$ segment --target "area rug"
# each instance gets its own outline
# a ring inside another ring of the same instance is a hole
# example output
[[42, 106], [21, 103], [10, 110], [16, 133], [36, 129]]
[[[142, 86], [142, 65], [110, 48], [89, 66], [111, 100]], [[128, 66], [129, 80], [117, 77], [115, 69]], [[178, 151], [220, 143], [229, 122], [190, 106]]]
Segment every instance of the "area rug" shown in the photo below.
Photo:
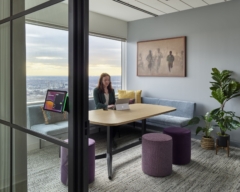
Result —
[[[153, 177], [146, 175], [142, 172], [141, 161], [141, 145], [132, 148], [113, 156], [113, 179], [109, 181], [107, 174], [107, 163], [105, 159], [96, 160], [95, 181], [89, 185], [89, 191], [96, 192], [104, 192], [108, 191], [115, 192], [121, 192], [125, 191], [132, 192], [138, 191], [149, 192], [163, 192], [167, 191], [172, 192], [194, 192], [192, 191], [201, 192], [216, 192], [214, 191], [226, 192], [230, 191], [234, 192], [240, 191], [240, 148], [230, 148], [230, 157], [227, 157], [227, 152], [221, 149], [216, 156], [214, 150], [205, 150], [200, 147], [200, 141], [198, 140], [192, 139], [191, 161], [188, 165], [180, 166], [173, 165], [173, 171], [171, 175], [166, 177]], [[60, 167], [59, 150], [57, 146], [53, 145], [39, 150], [32, 151], [28, 153], [28, 191], [33, 192], [64, 192], [68, 191], [67, 187], [62, 184], [60, 180]], [[116, 141], [119, 148], [134, 141], [141, 135], [141, 131], [128, 127], [120, 128], [121, 137], [116, 136]], [[98, 154], [106, 151], [106, 132], [103, 131], [89, 136], [96, 140], [96, 154]]]

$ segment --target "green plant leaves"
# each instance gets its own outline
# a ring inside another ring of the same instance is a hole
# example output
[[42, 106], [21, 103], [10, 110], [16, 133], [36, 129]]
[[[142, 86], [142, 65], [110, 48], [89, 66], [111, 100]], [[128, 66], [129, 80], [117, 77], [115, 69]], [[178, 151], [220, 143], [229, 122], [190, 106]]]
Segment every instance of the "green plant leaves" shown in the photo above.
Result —
[[196, 135], [201, 131], [203, 131], [203, 128], [201, 127], [197, 127], [196, 131]]
[[223, 89], [218, 88], [217, 89], [212, 91], [212, 97], [216, 99], [220, 104], [224, 104], [223, 103], [226, 98], [223, 91], [221, 90]]
[[199, 123], [200, 122], [200, 118], [196, 117], [193, 117], [187, 124], [186, 126], [190, 125], [194, 125]]

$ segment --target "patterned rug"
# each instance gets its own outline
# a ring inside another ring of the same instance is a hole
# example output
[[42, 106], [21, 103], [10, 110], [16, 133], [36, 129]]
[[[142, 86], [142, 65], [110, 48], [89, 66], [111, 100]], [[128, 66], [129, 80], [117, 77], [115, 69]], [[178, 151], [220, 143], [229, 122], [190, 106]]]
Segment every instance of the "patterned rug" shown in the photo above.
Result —
[[[215, 151], [211, 150], [205, 150], [200, 147], [200, 141], [198, 140], [192, 139], [191, 161], [188, 165], [180, 166], [173, 165], [173, 171], [170, 176], [159, 178], [153, 177], [143, 174], [141, 166], [141, 144], [135, 147], [113, 156], [113, 181], [108, 180], [106, 159], [96, 160], [95, 181], [89, 185], [89, 191], [96, 192], [121, 192], [125, 191], [132, 192], [138, 191], [149, 192], [163, 192], [167, 191], [174, 192], [199, 192], [213, 192], [217, 191], [226, 192], [230, 191], [234, 192], [240, 191], [240, 148], [230, 148], [230, 157], [227, 157], [226, 150], [219, 150], [218, 155], [215, 155]], [[57, 146], [52, 145], [39, 150], [32, 151], [28, 153], [28, 191], [33, 192], [67, 192], [67, 187], [62, 184], [60, 180], [60, 160], [58, 154], [59, 150]], [[121, 138], [116, 137], [116, 141], [119, 147], [132, 142], [141, 135], [140, 131], [127, 127], [123, 127], [121, 130]], [[89, 136], [96, 140], [96, 154], [98, 154], [106, 151], [106, 132], [101, 132]]]

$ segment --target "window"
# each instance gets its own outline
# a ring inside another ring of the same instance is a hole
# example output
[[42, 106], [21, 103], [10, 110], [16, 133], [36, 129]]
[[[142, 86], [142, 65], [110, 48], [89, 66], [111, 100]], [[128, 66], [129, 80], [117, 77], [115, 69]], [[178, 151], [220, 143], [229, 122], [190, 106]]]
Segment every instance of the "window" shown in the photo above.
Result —
[[89, 96], [92, 97], [93, 95], [93, 89], [97, 86], [98, 82], [99, 76], [104, 72], [108, 73], [111, 77], [112, 85], [115, 90], [115, 94], [120, 89], [121, 89], [122, 82], [121, 73], [122, 66], [121, 57], [122, 52], [121, 47], [122, 43], [121, 41], [109, 39], [93, 36], [90, 35], [89, 38]]
[[[45, 98], [47, 89], [53, 89], [68, 90], [68, 31], [52, 28], [34, 25], [30, 24], [26, 24], [26, 56], [27, 64], [26, 62], [27, 84], [27, 102], [42, 102]], [[121, 88], [122, 82], [121, 74], [122, 66], [121, 58], [122, 50], [122, 41], [93, 36], [89, 36], [89, 97], [93, 97], [93, 89], [97, 86], [99, 77], [101, 73], [105, 72], [110, 74], [113, 88], [115, 89], [115, 94]]]
[[26, 63], [27, 85], [27, 102], [33, 102], [44, 101], [46, 94], [47, 89], [55, 89], [68, 90], [68, 31], [34, 25], [26, 24]]

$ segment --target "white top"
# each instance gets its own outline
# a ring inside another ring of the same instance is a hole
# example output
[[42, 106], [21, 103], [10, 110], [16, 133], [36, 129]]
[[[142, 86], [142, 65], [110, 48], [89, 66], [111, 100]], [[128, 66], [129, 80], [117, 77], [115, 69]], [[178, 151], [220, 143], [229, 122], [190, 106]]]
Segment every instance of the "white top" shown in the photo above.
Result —
[[109, 101], [109, 93], [104, 93], [105, 98], [106, 100], [105, 105], [108, 105]]

